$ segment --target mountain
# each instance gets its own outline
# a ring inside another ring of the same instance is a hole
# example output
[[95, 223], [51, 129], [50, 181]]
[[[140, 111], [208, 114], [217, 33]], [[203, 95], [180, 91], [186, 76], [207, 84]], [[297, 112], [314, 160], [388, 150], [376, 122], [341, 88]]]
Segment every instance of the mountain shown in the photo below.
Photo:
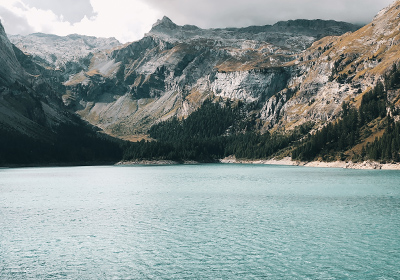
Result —
[[[204, 29], [189, 25], [179, 26], [166, 17], [156, 22], [150, 31], [141, 40], [105, 50], [90, 51], [74, 62], [64, 62], [65, 68], [58, 70], [38, 60], [27, 48], [24, 53], [4, 39], [1, 58], [7, 66], [0, 77], [4, 84], [3, 91], [13, 100], [23, 92], [40, 102], [28, 106], [19, 99], [4, 106], [32, 121], [56, 135], [74, 135], [70, 129], [60, 134], [52, 128], [58, 126], [55, 116], [66, 114], [66, 121], [73, 116], [71, 112], [110, 135], [129, 140], [152, 139], [157, 141], [142, 141], [124, 145], [124, 160], [147, 159], [199, 160], [208, 161], [233, 155], [239, 158], [267, 158], [273, 156], [290, 156], [297, 160], [363, 160], [400, 161], [400, 62], [400, 30], [400, 1], [396, 1], [376, 16], [370, 24], [361, 27], [342, 22], [315, 20], [294, 20], [271, 25], [242, 28]], [[9, 126], [19, 127], [18, 121], [9, 117]], [[52, 108], [53, 116], [42, 108]], [[54, 46], [45, 45], [44, 50], [51, 50]]]
[[96, 38], [96, 37], [73, 34], [66, 36], [62, 36], [40, 33], [35, 33], [26, 36], [20, 35], [9, 35], [8, 38], [15, 46], [24, 52], [30, 54], [35, 62], [45, 67], [50, 67], [59, 70], [66, 70], [66, 68], [71, 68], [71, 63], [78, 63], [90, 54], [108, 50], [121, 45], [119, 41], [114, 38]]
[[18, 165], [60, 163], [66, 164], [90, 162], [119, 159], [121, 153], [118, 144], [113, 143], [111, 139], [98, 133], [95, 128], [87, 124], [67, 109], [64, 104], [61, 97], [65, 89], [56, 73], [37, 64], [28, 56], [10, 43], [0, 21], [0, 153], [0, 166], [14, 164]]
[[138, 41], [118, 47], [110, 51], [94, 54], [86, 71], [82, 71], [71, 77], [65, 84], [68, 93], [63, 97], [66, 104], [84, 119], [101, 128], [108, 133], [123, 138], [131, 139], [147, 133], [148, 129], [155, 123], [175, 116], [186, 117], [196, 110], [210, 96], [242, 100], [247, 103], [258, 103], [260, 108], [274, 94], [286, 88], [288, 80], [291, 76], [290, 68], [282, 67], [292, 61], [316, 40], [327, 35], [340, 35], [346, 32], [356, 30], [358, 26], [342, 22], [315, 20], [298, 20], [278, 23], [272, 26], [255, 26], [246, 28], [204, 29], [188, 25], [180, 26], [165, 17], [156, 23], [145, 37]]

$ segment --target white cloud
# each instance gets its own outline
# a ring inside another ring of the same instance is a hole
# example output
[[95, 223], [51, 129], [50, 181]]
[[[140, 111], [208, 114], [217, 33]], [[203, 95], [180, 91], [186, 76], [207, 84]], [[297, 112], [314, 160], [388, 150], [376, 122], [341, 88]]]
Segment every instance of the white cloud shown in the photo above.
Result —
[[94, 15], [93, 12], [93, 8], [91, 5], [90, 0], [67, 0], [69, 1], [61, 0], [22, 0], [26, 5], [40, 9], [53, 11], [56, 15], [61, 16], [66, 20], [71, 23], [75, 23], [81, 21], [84, 16], [90, 17]]
[[81, 22], [74, 24], [74, 30], [80, 30], [82, 33], [96, 36], [111, 37], [115, 37], [121, 41], [124, 42], [140, 39], [144, 34], [149, 31], [153, 23], [160, 17], [160, 13], [155, 10], [150, 8], [147, 4], [137, 0], [115, 0], [111, 1], [95, 0], [90, 0], [94, 11], [97, 15], [89, 19], [85, 17]]
[[[63, 16], [56, 15], [53, 11], [49, 10], [40, 9], [26, 5], [23, 0], [2, 0], [0, 7], [0, 16], [3, 20], [3, 24], [7, 32], [13, 34], [25, 34], [33, 32], [39, 32], [55, 34], [63, 36], [74, 33], [82, 34], [100, 37], [115, 37], [122, 42], [137, 40], [150, 30], [151, 26], [162, 15], [156, 10], [151, 8], [146, 4], [139, 0], [115, 0], [111, 1], [97, 0], [90, 0], [95, 15], [89, 18], [86, 16], [79, 22], [73, 24], [63, 19]], [[17, 29], [13, 27], [24, 21], [24, 26]], [[5, 13], [14, 15], [12, 16], [4, 17]]]
[[[34, 7], [30, 7], [25, 4], [22, 0], [5, 0], [1, 5], [4, 13], [12, 14], [13, 17], [10, 16], [3, 18], [3, 24], [7, 32], [14, 34], [18, 31], [18, 33], [25, 34], [32, 31], [37, 32], [51, 33], [55, 30], [65, 30], [69, 28], [70, 24], [64, 21], [50, 10], [46, 10], [38, 9]], [[19, 30], [14, 30], [16, 29], [13, 26], [21, 24], [22, 22], [25, 26], [20, 26]]]
[[[34, 32], [52, 33], [59, 35], [66, 35], [74, 33], [103, 37], [115, 37], [122, 42], [138, 40], [151, 29], [151, 25], [158, 19], [165, 15], [169, 17], [178, 24], [194, 24], [204, 28], [217, 27], [260, 25], [272, 24], [280, 20], [285, 20], [302, 18], [311, 19], [332, 19], [358, 23], [367, 23], [381, 9], [389, 4], [394, 0], [339, 0], [335, 1], [327, 0], [234, 0], [203, 0], [199, 1], [189, 0], [87, 0], [83, 1], [79, 0], [68, 1], [62, 0], [1, 0], [0, 7], [0, 17], [7, 32], [11, 34], [26, 34]], [[73, 10], [79, 10], [79, 16], [73, 17]]]

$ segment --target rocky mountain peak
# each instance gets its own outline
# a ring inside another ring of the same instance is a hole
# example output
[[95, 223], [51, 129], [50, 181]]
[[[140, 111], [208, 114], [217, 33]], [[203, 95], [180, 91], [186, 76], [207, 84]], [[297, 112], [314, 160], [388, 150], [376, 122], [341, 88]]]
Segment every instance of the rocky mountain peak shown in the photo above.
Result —
[[153, 23], [152, 30], [150, 31], [154, 31], [168, 29], [173, 30], [177, 28], [178, 27], [171, 19], [166, 16], [164, 16], [161, 20], [157, 20], [157, 21], [154, 25]]

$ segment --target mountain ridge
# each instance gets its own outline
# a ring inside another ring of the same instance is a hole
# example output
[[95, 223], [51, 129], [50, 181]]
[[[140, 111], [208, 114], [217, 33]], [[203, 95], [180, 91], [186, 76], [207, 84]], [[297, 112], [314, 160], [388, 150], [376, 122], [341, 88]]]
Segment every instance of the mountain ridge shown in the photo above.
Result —
[[[144, 37], [154, 35], [159, 36], [165, 40], [173, 41], [178, 40], [184, 40], [196, 38], [203, 38], [225, 40], [233, 39], [252, 40], [260, 42], [268, 42], [280, 47], [293, 47], [293, 45], [283, 44], [283, 42], [291, 37], [295, 37], [298, 40], [304, 41], [297, 46], [297, 50], [304, 49], [312, 43], [313, 39], [307, 38], [302, 38], [302, 36], [315, 36], [315, 39], [319, 39], [323, 36], [332, 35], [339, 35], [349, 31], [354, 31], [363, 26], [331, 20], [323, 20], [319, 19], [313, 20], [300, 19], [296, 20], [282, 21], [276, 23], [272, 25], [254, 26], [235, 28], [230, 27], [226, 28], [217, 28], [203, 29], [193, 25], [186, 25], [180, 26], [176, 24], [165, 15], [162, 19], [157, 21], [149, 32]], [[315, 29], [322, 33], [315, 35]], [[284, 39], [275, 38], [278, 36], [285, 37]]]
[[[248, 32], [244, 27], [243, 32], [227, 29], [215, 29], [205, 30], [193, 27], [178, 26], [166, 17], [157, 22], [149, 33], [141, 40], [120, 46], [110, 52], [94, 55], [91, 59], [87, 70], [70, 77], [66, 83], [67, 93], [64, 98], [69, 106], [85, 119], [113, 135], [121, 137], [138, 134], [145, 134], [151, 125], [162, 119], [166, 119], [172, 116], [185, 117], [198, 108], [210, 93], [226, 98], [239, 99], [249, 102], [262, 102], [280, 90], [284, 89], [288, 78], [287, 69], [281, 67], [290, 61], [325, 32], [332, 34], [331, 30], [327, 30], [325, 26], [344, 26], [345, 30], [339, 29], [339, 34], [355, 29], [354, 25], [317, 20], [313, 21], [300, 21], [309, 28], [304, 31], [308, 35], [297, 35], [286, 30], [302, 28], [292, 26], [294, 21], [287, 24], [280, 23], [278, 29], [285, 29], [285, 32], [271, 32], [262, 27], [254, 33]], [[309, 37], [311, 31], [316, 37]], [[267, 37], [271, 42], [265, 41]], [[322, 26], [321, 31], [317, 26]]]
[[30, 54], [35, 62], [47, 68], [51, 68], [58, 70], [67, 71], [70, 75], [71, 73], [68, 68], [75, 68], [71, 65], [66, 65], [73, 63], [79, 65], [82, 60], [92, 53], [107, 51], [122, 44], [114, 38], [99, 38], [92, 36], [73, 34], [65, 36], [60, 36], [51, 34], [39, 33], [33, 33], [25, 36], [19, 35], [9, 35], [8, 37], [12, 43], [24, 52]]

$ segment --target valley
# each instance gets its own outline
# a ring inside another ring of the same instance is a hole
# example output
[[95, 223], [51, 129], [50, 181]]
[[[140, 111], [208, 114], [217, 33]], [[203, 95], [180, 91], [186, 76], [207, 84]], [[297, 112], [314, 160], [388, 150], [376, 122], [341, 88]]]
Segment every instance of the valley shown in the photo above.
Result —
[[[191, 25], [178, 25], [165, 17], [155, 23], [150, 31], [139, 41], [123, 44], [112, 38], [99, 38], [77, 35], [63, 37], [38, 33], [26, 36], [16, 35], [7, 37], [3, 29], [0, 38], [3, 45], [0, 57], [3, 67], [0, 71], [1, 91], [0, 120], [5, 130], [44, 143], [54, 143], [60, 125], [86, 126], [93, 134], [116, 144], [124, 160], [148, 159], [213, 161], [228, 156], [246, 159], [267, 159], [273, 157], [290, 157], [301, 160], [320, 160], [324, 161], [347, 160], [358, 161], [362, 160], [399, 161], [398, 135], [394, 134], [400, 117], [399, 64], [400, 20], [400, 2], [396, 1], [376, 15], [371, 23], [361, 26], [343, 22], [320, 20], [291, 20], [270, 25], [233, 28], [204, 29]], [[374, 136], [390, 137], [385, 145], [378, 143]], [[323, 132], [331, 135], [334, 130], [337, 136], [314, 140]], [[378, 113], [370, 108], [379, 104]], [[349, 115], [347, 109], [353, 118], [343, 125]], [[382, 145], [391, 146], [383, 151]]]

